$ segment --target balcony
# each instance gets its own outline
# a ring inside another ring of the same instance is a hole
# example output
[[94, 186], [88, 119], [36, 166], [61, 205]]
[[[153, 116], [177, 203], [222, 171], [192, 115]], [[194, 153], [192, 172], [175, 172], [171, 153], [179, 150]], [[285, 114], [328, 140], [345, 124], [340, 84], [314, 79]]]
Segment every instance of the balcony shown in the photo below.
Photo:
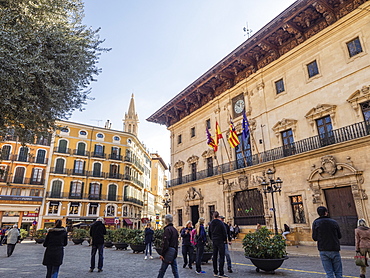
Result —
[[329, 133], [311, 137], [295, 142], [291, 144], [276, 148], [257, 154], [241, 159], [234, 160], [230, 163], [225, 163], [216, 167], [210, 168], [177, 178], [171, 180], [167, 182], [167, 188], [171, 187], [214, 176], [255, 165], [307, 152], [322, 148], [328, 146], [364, 137], [370, 135], [370, 122], [361, 122], [334, 130]]
[[9, 175], [11, 176], [4, 177], [0, 179], [0, 182], [6, 182], [12, 184], [20, 184], [37, 185], [44, 185], [45, 183], [45, 179], [43, 178], [25, 178], [22, 176], [15, 176]]
[[129, 202], [140, 205], [141, 206], [143, 206], [143, 201], [136, 199], [136, 198], [124, 196], [123, 201]]
[[122, 155], [114, 154], [109, 154], [108, 159], [113, 160], [123, 161], [122, 160]]
[[106, 154], [105, 153], [97, 152], [92, 152], [91, 156], [96, 158], [100, 158], [105, 159], [106, 158]]
[[74, 154], [72, 155], [84, 156], [88, 156], [89, 154], [89, 152], [85, 150], [74, 149], [72, 153]]
[[111, 201], [122, 201], [122, 196], [116, 195], [111, 195], [95, 194], [79, 193], [81, 194], [76, 193], [62, 192], [54, 192], [50, 191], [46, 193], [46, 198], [65, 199], [75, 199], [90, 200]]
[[50, 169], [50, 173], [59, 174], [69, 174], [67, 173], [71, 170], [65, 168], [61, 168], [51, 167]]
[[114, 179], [122, 179], [122, 174], [116, 173], [108, 173], [108, 174], [107, 178]]
[[54, 150], [55, 153], [68, 154], [72, 153], [70, 152], [72, 151], [68, 148], [59, 147], [55, 147]]

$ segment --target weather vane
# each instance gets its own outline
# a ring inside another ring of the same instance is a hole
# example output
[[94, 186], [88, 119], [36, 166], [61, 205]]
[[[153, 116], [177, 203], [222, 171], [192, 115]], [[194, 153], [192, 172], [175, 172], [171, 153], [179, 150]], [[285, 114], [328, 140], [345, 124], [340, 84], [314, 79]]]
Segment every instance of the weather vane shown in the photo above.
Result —
[[243, 31], [245, 32], [244, 36], [246, 36], [247, 34], [248, 39], [249, 39], [252, 32], [253, 32], [252, 29], [249, 29], [248, 22], [246, 22], [246, 27], [243, 27]]

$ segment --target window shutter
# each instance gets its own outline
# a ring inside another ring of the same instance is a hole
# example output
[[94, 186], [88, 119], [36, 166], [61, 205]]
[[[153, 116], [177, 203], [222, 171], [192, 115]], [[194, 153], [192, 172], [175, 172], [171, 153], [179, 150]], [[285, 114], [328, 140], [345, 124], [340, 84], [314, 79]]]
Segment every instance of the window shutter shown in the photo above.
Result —
[[89, 195], [91, 195], [92, 183], [90, 183], [89, 190]]
[[84, 182], [82, 182], [81, 189], [81, 197], [83, 195], [84, 189]]

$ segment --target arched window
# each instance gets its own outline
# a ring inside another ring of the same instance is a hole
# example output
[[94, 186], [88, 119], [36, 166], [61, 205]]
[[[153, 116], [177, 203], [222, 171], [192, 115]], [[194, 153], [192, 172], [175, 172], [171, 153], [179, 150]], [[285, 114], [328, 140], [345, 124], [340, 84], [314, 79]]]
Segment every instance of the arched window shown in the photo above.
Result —
[[10, 155], [11, 147], [10, 145], [5, 145], [2, 147], [1, 158], [3, 160], [9, 160]]
[[43, 169], [39, 168], [34, 168], [32, 172], [31, 184], [43, 184]]
[[106, 211], [106, 216], [115, 216], [115, 206], [112, 205], [108, 205]]
[[72, 181], [70, 187], [70, 198], [73, 198], [78, 199], [82, 198], [83, 187], [84, 183], [80, 181]]
[[59, 139], [58, 146], [58, 151], [56, 152], [61, 153], [67, 153], [67, 142], [68, 144], [67, 140], [61, 139], [60, 141]]
[[127, 206], [123, 206], [123, 216], [128, 216], [128, 213]]
[[82, 142], [79, 142], [77, 146], [77, 148], [76, 155], [80, 155], [85, 156], [86, 154], [85, 152], [86, 144]]
[[75, 160], [74, 165], [74, 167], [73, 174], [80, 175], [84, 175], [84, 168], [85, 162], [81, 160]]
[[63, 174], [65, 173], [64, 164], [65, 163], [64, 159], [60, 158], [57, 158], [56, 161], [55, 165], [55, 169], [54, 172], [56, 173]]
[[96, 144], [94, 148], [94, 155], [92, 156], [97, 157], [102, 157], [103, 159], [104, 155], [104, 146], [97, 144]]
[[14, 179], [13, 181], [14, 183], [23, 184], [24, 176], [25, 172], [25, 168], [23, 167], [17, 167], [15, 171]]
[[96, 182], [92, 182], [91, 184], [90, 182], [89, 195], [89, 199], [98, 200], [100, 199], [101, 188], [101, 184]]
[[120, 178], [119, 175], [119, 165], [115, 164], [111, 164], [110, 167], [109, 177], [112, 178]]
[[45, 162], [46, 150], [40, 149], [37, 152], [36, 163], [44, 164]]
[[96, 162], [95, 164], [94, 162], [93, 169], [93, 177], [101, 177], [101, 163]]
[[52, 184], [52, 189], [50, 195], [51, 198], [60, 198], [62, 185], [62, 181], [60, 180], [54, 180]]
[[18, 161], [26, 162], [28, 158], [28, 151], [29, 151], [28, 147], [21, 147], [19, 153]]
[[108, 190], [108, 200], [111, 201], [116, 201], [116, 196], [117, 186], [114, 184], [110, 184]]

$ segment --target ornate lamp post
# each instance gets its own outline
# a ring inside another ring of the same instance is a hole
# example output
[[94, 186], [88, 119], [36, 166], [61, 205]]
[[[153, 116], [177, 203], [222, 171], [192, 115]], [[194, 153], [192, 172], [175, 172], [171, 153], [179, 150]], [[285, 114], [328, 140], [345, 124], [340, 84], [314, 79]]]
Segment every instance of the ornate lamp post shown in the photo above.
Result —
[[275, 181], [274, 178], [274, 171], [270, 169], [268, 169], [266, 173], [267, 175], [268, 180], [264, 179], [261, 183], [261, 185], [263, 189], [264, 194], [269, 193], [271, 193], [272, 199], [273, 211], [274, 219], [274, 223], [275, 235], [279, 234], [278, 233], [277, 223], [275, 206], [274, 197], [274, 193], [279, 192], [280, 194], [283, 181], [278, 177]]
[[166, 211], [166, 214], [168, 214], [168, 208], [170, 207], [171, 199], [170, 200], [169, 195], [167, 191], [164, 196], [165, 199], [162, 200], [163, 205]]

